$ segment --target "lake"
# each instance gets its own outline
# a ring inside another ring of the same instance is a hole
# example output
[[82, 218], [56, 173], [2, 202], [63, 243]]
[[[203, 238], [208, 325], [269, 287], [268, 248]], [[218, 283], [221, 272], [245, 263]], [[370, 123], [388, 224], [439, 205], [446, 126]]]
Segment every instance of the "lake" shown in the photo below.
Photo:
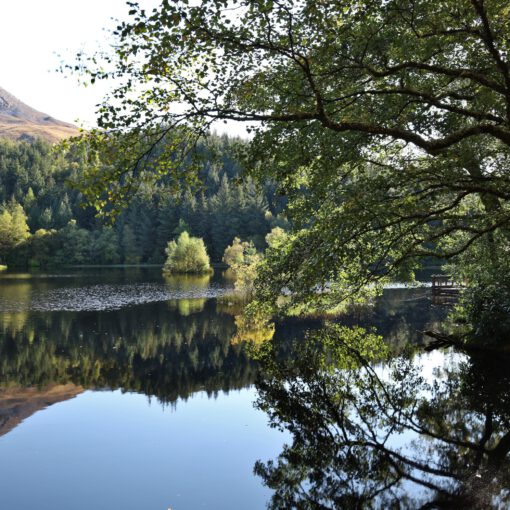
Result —
[[510, 409], [506, 360], [470, 356], [449, 350], [424, 352], [422, 330], [438, 328], [447, 310], [431, 305], [429, 288], [388, 288], [372, 307], [361, 308], [340, 319], [342, 324], [376, 327], [388, 351], [384, 360], [346, 344], [339, 350], [313, 336], [324, 329], [324, 321], [317, 318], [280, 320], [264, 354], [256, 357], [250, 345], [234, 339], [240, 307], [227, 298], [231, 284], [221, 276], [164, 278], [158, 268], [92, 268], [58, 273], [3, 273], [0, 278], [0, 507], [11, 510], [108, 509], [176, 510], [202, 508], [225, 509], [295, 508], [388, 508], [398, 500], [401, 508], [418, 508], [432, 501], [445, 508], [453, 501], [474, 505], [480, 498], [497, 508], [506, 508], [507, 478], [494, 473], [507, 473], [507, 452], [510, 447]]

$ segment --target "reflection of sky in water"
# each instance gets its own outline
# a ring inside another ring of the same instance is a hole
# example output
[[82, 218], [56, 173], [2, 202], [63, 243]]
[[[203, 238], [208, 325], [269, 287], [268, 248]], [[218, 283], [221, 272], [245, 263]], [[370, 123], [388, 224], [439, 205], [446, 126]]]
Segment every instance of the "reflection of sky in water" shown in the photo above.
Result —
[[[430, 390], [432, 385], [446, 381], [445, 369], [452, 370], [468, 359], [468, 355], [456, 352], [452, 349], [447, 350], [437, 349], [430, 352], [425, 352], [414, 355], [413, 362], [419, 374], [426, 386], [418, 392], [417, 396], [427, 398], [433, 396]], [[428, 465], [438, 467], [440, 459], [434, 445], [440, 446], [441, 442], [430, 437], [426, 437], [407, 427], [402, 430], [395, 431], [386, 438], [385, 446], [399, 452], [405, 457], [422, 462], [426, 460]], [[418, 498], [431, 494], [430, 490], [416, 483], [405, 479], [400, 482], [403, 493], [408, 493]], [[393, 370], [386, 365], [375, 366], [375, 372], [386, 385], [394, 382], [392, 375]], [[418, 479], [424, 475], [418, 470], [410, 471]], [[442, 479], [431, 475], [429, 479], [437, 483]], [[360, 420], [356, 422], [361, 425]]]
[[280, 450], [285, 437], [278, 431], [268, 428], [266, 414], [253, 409], [254, 389], [219, 394], [215, 399], [209, 399], [205, 393], [198, 393], [185, 402], [179, 401], [176, 408], [163, 406], [138, 394], [115, 392], [87, 392], [69, 401], [54, 405], [34, 415], [0, 440], [0, 507], [11, 510], [115, 510], [177, 510], [206, 508], [217, 509], [262, 509], [270, 494], [252, 474], [253, 464], [259, 458], [273, 458]]

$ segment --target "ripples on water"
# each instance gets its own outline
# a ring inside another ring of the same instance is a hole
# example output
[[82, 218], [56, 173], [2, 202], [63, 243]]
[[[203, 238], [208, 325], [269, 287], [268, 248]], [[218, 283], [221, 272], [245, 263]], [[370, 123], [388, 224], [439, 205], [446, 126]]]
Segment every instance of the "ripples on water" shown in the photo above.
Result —
[[214, 298], [225, 294], [226, 289], [213, 283], [209, 287], [197, 286], [188, 286], [184, 289], [171, 288], [163, 283], [134, 283], [132, 284], [100, 284], [77, 287], [67, 287], [44, 290], [32, 290], [29, 296], [25, 296], [22, 300], [11, 299], [6, 297], [0, 297], [0, 312], [9, 312], [32, 311], [42, 312], [57, 311], [98, 311], [117, 310], [127, 306], [178, 299]]

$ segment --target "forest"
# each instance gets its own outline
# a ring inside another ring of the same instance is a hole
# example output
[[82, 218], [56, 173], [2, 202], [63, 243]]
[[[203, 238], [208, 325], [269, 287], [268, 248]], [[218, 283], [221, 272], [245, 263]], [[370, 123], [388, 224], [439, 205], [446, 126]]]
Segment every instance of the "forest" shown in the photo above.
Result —
[[[234, 2], [231, 10], [220, 0], [193, 3], [164, 1], [150, 13], [138, 2], [130, 3], [129, 19], [114, 28], [108, 54], [79, 55], [66, 67], [91, 84], [100, 81], [111, 86], [97, 112], [98, 128], [86, 137], [98, 152], [109, 156], [110, 165], [86, 175], [88, 198], [104, 212], [131, 197], [130, 189], [144, 181], [147, 170], [158, 183], [162, 174], [175, 175], [180, 163], [173, 150], [159, 151], [156, 166], [146, 157], [166, 134], [174, 134], [173, 147], [193, 147], [219, 121], [244, 123], [252, 136], [246, 152], [248, 174], [260, 183], [273, 181], [288, 201], [285, 211], [292, 225], [284, 243], [269, 249], [256, 277], [256, 295], [262, 309], [276, 314], [294, 306], [324, 308], [354, 299], [362, 301], [396, 280], [412, 282], [424, 261], [432, 259], [464, 289], [461, 314], [454, 318], [460, 343], [473, 333], [477, 342], [497, 344], [508, 338], [510, 282], [509, 247], [510, 82], [508, 1], [416, 2], [272, 2]], [[190, 170], [186, 177], [192, 182], [198, 175]], [[290, 299], [281, 300], [282, 288]]]
[[[276, 195], [275, 186], [268, 182], [261, 187], [250, 178], [240, 179], [241, 168], [235, 160], [234, 146], [243, 141], [225, 136], [213, 136], [208, 142], [209, 157], [202, 158], [200, 173], [201, 185], [194, 190], [181, 190], [177, 195], [165, 180], [140, 186], [130, 203], [113, 222], [100, 218], [93, 207], [89, 206], [76, 184], [80, 181], [87, 163], [85, 154], [78, 149], [65, 152], [55, 150], [48, 144], [40, 140], [34, 143], [0, 140], [0, 200], [2, 211], [0, 215], [0, 262], [11, 267], [41, 267], [69, 265], [108, 264], [163, 264], [166, 244], [184, 231], [203, 239], [212, 262], [220, 262], [225, 249], [236, 236], [251, 242], [260, 250], [264, 249], [266, 235], [274, 226], [286, 226], [286, 220], [280, 214], [285, 204], [283, 197]], [[206, 149], [198, 146], [197, 151]]]

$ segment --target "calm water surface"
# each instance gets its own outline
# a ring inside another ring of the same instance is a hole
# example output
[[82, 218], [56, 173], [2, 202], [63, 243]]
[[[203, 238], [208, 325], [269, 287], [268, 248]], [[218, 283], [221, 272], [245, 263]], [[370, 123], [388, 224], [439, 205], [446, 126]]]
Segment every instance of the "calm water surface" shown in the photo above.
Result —
[[[342, 322], [376, 327], [400, 364], [396, 366], [371, 362], [374, 372], [356, 373], [356, 389], [350, 392], [352, 445], [342, 433], [343, 416], [315, 415], [312, 410], [338, 408], [339, 388], [350, 386], [345, 369], [333, 370], [324, 383], [324, 369], [310, 370], [315, 354], [303, 351], [305, 331], [318, 331], [323, 321], [292, 319], [277, 323], [271, 355], [290, 370], [272, 369], [262, 381], [258, 376], [260, 365], [241, 342], [233, 341], [239, 308], [224, 297], [229, 284], [219, 276], [198, 278], [163, 278], [158, 269], [90, 269], [59, 274], [2, 274], [0, 280], [0, 507], [11, 510], [124, 509], [260, 509], [269, 504], [276, 508], [334, 508], [379, 507], [398, 497], [402, 508], [417, 508], [440, 495], [458, 493], [469, 476], [488, 485], [481, 467], [449, 477], [468, 457], [487, 416], [483, 408], [474, 408], [475, 394], [486, 390], [469, 382], [481, 371], [462, 353], [438, 352], [402, 355], [408, 345], [422, 342], [420, 331], [436, 327], [445, 315], [444, 309], [431, 306], [428, 289], [389, 289], [375, 306], [349, 314]], [[410, 402], [411, 397], [424, 402], [435, 401], [440, 412], [426, 428], [415, 413], [418, 407], [397, 412], [398, 403]], [[398, 451], [399, 458], [376, 447], [378, 454], [369, 458], [370, 441], [351, 459], [353, 443], [360, 449], [371, 431], [359, 429], [360, 422], [375, 429], [385, 447]], [[408, 417], [384, 431], [393, 418], [380, 421], [381, 411], [366, 406], [391, 390], [396, 398], [383, 404], [391, 416]], [[447, 380], [445, 372], [455, 370], [464, 387], [438, 390], [430, 383]], [[426, 485], [420, 471], [423, 451], [442, 468], [426, 474]], [[444, 442], [442, 436], [449, 404], [455, 411], [454, 433]], [[506, 423], [506, 413], [492, 404], [493, 429]], [[402, 456], [416, 458], [409, 476], [391, 474], [410, 471]], [[449, 445], [448, 458], [458, 462], [446, 465], [444, 444]], [[319, 387], [328, 389], [333, 382], [334, 392], [313, 393]], [[488, 381], [490, 391], [494, 394], [494, 381]], [[306, 370], [298, 364], [305, 358]], [[413, 388], [413, 395], [402, 395]], [[448, 405], [443, 401], [448, 390]]]

